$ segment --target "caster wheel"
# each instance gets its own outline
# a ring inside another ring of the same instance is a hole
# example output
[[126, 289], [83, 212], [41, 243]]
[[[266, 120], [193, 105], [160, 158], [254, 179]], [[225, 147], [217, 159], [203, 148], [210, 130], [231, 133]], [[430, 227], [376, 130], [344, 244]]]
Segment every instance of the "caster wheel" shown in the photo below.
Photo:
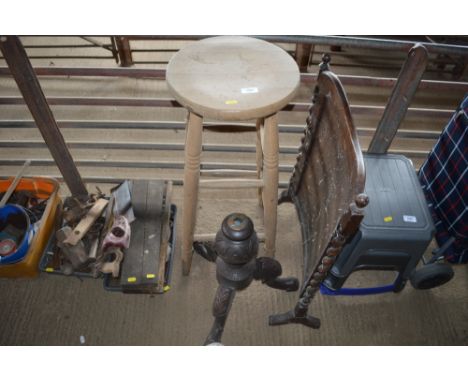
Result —
[[426, 265], [414, 272], [410, 279], [412, 286], [416, 289], [429, 289], [437, 287], [446, 283], [452, 279], [454, 275], [453, 270], [450, 265], [446, 264], [438, 263], [435, 263]]
[[393, 291], [395, 293], [399, 293], [405, 288], [407, 280], [406, 282], [406, 280], [400, 283], [399, 284]]

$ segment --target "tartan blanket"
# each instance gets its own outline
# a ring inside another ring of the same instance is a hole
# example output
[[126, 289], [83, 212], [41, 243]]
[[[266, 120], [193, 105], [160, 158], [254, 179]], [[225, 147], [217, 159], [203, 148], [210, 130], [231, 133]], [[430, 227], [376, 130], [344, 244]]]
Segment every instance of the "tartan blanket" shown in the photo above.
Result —
[[[446, 260], [453, 263], [468, 263], [468, 214], [467, 210], [468, 196], [468, 94], [466, 94], [464, 100], [456, 111], [443, 131], [419, 172], [419, 179], [434, 220], [436, 231], [435, 237], [439, 247], [449, 245], [443, 254]], [[447, 244], [449, 240], [454, 242]]]

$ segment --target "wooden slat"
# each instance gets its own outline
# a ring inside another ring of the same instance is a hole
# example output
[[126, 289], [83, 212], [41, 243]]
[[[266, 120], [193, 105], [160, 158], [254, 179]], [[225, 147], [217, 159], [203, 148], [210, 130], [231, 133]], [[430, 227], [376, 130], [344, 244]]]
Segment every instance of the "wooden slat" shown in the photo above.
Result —
[[145, 219], [145, 245], [143, 253], [142, 276], [144, 281], [141, 281], [146, 285], [148, 284], [157, 286], [157, 277], [159, 268], [160, 256], [161, 235], [162, 231], [163, 203], [163, 199], [165, 188], [164, 182], [148, 181], [147, 199], [146, 201], [147, 205], [146, 210]]
[[64, 243], [74, 246], [82, 239], [94, 223], [101, 215], [108, 203], [108, 200], [104, 199], [99, 199], [88, 212], [82, 220], [77, 225], [66, 239]]
[[123, 287], [130, 285], [131, 286], [142, 281], [142, 268], [143, 260], [142, 256], [145, 246], [145, 222], [142, 218], [146, 212], [146, 206], [148, 185], [148, 181], [142, 180], [137, 181], [133, 181], [132, 190], [132, 206], [136, 220], [131, 223], [131, 232], [130, 247], [126, 250], [124, 260], [122, 265], [120, 282]]
[[232, 178], [226, 179], [200, 179], [199, 184], [200, 188], [259, 188], [264, 187], [263, 180], [252, 179]]

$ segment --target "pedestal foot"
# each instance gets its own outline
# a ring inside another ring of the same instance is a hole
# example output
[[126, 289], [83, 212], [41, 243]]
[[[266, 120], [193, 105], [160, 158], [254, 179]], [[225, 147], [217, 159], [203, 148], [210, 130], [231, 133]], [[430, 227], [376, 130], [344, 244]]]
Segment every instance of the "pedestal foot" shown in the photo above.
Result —
[[269, 315], [269, 326], [276, 326], [283, 325], [291, 323], [301, 324], [314, 329], [319, 329], [321, 324], [319, 319], [315, 317], [309, 315], [303, 316], [296, 316], [293, 310], [292, 310], [285, 313], [273, 315]]
[[289, 292], [294, 292], [298, 290], [299, 288], [299, 281], [297, 278], [291, 277], [286, 277], [282, 278], [277, 278], [273, 280], [265, 282], [267, 283], [265, 284], [272, 288], [282, 290]]

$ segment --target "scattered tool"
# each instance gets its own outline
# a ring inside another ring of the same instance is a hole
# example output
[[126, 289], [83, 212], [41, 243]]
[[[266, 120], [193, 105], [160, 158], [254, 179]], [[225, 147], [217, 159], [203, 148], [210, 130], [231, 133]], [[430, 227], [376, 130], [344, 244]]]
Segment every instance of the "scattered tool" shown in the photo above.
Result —
[[117, 216], [114, 221], [114, 223], [109, 233], [105, 237], [102, 245], [104, 250], [109, 247], [114, 247], [127, 248], [129, 247], [131, 230], [130, 232], [130, 225], [127, 219], [123, 216]]
[[91, 227], [96, 220], [100, 217], [104, 209], [108, 205], [108, 200], [104, 199], [98, 199], [91, 209], [90, 209], [86, 215], [67, 237], [64, 242], [66, 244], [75, 245], [81, 240]]
[[141, 293], [142, 290], [154, 290], [157, 286], [157, 276], [159, 265], [160, 249], [162, 225], [162, 216], [165, 208], [169, 208], [169, 206], [163, 206], [163, 199], [165, 191], [165, 183], [158, 181], [139, 181], [133, 181], [132, 192], [132, 204], [136, 220], [132, 224], [132, 237], [122, 269], [122, 273], [120, 282], [125, 291]]
[[105, 274], [112, 273], [113, 277], [119, 277], [120, 265], [124, 257], [123, 250], [128, 248], [130, 243], [130, 233], [131, 235], [130, 225], [127, 219], [123, 216], [118, 216], [114, 221], [114, 223], [111, 229], [104, 239], [102, 245], [104, 262], [98, 264], [96, 269]]
[[64, 212], [60, 227], [56, 232], [56, 240], [41, 264], [41, 269], [45, 272], [96, 278], [104, 276], [104, 287], [108, 290], [130, 293], [154, 294], [168, 292], [175, 240], [175, 221], [176, 207], [171, 204], [172, 182], [156, 180], [141, 180], [137, 181], [126, 181], [112, 190], [109, 198], [101, 192], [89, 195], [86, 201], [69, 196], [64, 202]]

